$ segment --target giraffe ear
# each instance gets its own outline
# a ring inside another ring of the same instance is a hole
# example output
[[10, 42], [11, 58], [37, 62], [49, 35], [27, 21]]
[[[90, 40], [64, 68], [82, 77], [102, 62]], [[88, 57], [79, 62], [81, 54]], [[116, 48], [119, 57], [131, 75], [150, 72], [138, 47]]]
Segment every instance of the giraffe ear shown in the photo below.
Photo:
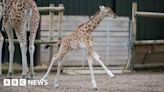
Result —
[[105, 9], [105, 6], [102, 5], [101, 7], [104, 9]]
[[103, 11], [105, 8], [103, 5], [98, 7], [101, 9], [99, 10]]
[[99, 9], [101, 10], [102, 5], [101, 7], [99, 4]]

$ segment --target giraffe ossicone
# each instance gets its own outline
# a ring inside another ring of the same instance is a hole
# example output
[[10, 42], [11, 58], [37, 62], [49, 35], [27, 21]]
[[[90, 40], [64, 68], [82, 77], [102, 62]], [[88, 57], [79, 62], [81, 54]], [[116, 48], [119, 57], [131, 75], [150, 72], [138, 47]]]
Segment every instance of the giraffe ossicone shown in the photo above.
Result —
[[100, 10], [102, 10], [106, 8], [102, 5], [103, 6], [99, 6]]
[[108, 69], [100, 59], [99, 55], [96, 52], [93, 48], [93, 38], [92, 33], [95, 29], [100, 23], [105, 16], [113, 16], [114, 18], [115, 14], [110, 7], [107, 7], [101, 6], [99, 11], [88, 21], [78, 26], [76, 30], [65, 37], [60, 41], [61, 43], [60, 45], [59, 52], [55, 55], [53, 57], [46, 73], [43, 77], [42, 80], [44, 80], [48, 75], [54, 63], [54, 62], [58, 62], [58, 66], [56, 78], [54, 82], [55, 84], [57, 80], [57, 87], [59, 86], [59, 82], [58, 80], [61, 70], [61, 66], [60, 62], [62, 62], [63, 57], [69, 52], [73, 50], [82, 49], [84, 49], [87, 53], [87, 57], [90, 71], [91, 75], [91, 81], [93, 89], [97, 89], [97, 85], [95, 79], [93, 69], [93, 59], [95, 59], [103, 68], [110, 77], [114, 77], [114, 74], [109, 70]]

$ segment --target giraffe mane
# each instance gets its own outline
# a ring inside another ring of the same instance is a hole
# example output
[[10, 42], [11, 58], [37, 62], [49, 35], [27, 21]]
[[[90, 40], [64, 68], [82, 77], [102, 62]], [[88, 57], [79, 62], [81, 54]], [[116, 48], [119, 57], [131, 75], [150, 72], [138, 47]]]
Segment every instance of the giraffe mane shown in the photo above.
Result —
[[[94, 14], [93, 17], [90, 18], [86, 23], [90, 22], [92, 19], [96, 17], [96, 14], [97, 16], [100, 12], [100, 10]], [[77, 27], [77, 29], [85, 24], [85, 23], [82, 24]]]
[[89, 22], [97, 16], [100, 12], [100, 10], [94, 14], [93, 17], [90, 18], [89, 21], [85, 22], [88, 23]]

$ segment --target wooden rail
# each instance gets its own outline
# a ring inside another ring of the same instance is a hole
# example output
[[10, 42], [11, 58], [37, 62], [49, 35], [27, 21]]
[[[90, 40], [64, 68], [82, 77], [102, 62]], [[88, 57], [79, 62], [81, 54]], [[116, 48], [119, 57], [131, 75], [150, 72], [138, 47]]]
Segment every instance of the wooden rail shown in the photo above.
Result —
[[164, 18], [164, 13], [160, 13], [152, 12], [137, 12], [136, 11], [135, 16], [147, 17], [151, 17]]
[[60, 7], [38, 7], [38, 10], [41, 12], [50, 12], [48, 11], [55, 12], [63, 12], [64, 11], [64, 7], [62, 6], [58, 6]]
[[[35, 42], [35, 44], [53, 44], [58, 42], [58, 40], [47, 41], [43, 40], [36, 39]], [[16, 43], [19, 43], [17, 39], [14, 39], [15, 44]], [[5, 39], [5, 42], [9, 42], [9, 40], [7, 39]]]
[[[131, 56], [130, 61], [129, 59], [126, 65], [125, 69], [133, 69], [134, 67], [134, 61], [136, 57], [135, 52], [136, 49], [135, 48], [136, 45], [155, 45], [164, 44], [164, 40], [148, 40], [136, 41], [137, 24], [137, 20], [136, 22], [137, 16], [140, 17], [147, 17], [160, 18], [164, 18], [164, 13], [152, 12], [147, 12], [137, 11], [137, 4], [135, 1], [132, 5], [132, 24], [131, 39], [131, 43], [130, 41], [131, 47]], [[159, 64], [155, 65], [156, 66]], [[151, 67], [153, 66], [152, 64]], [[142, 67], [144, 67], [143, 65]], [[148, 67], [147, 65], [146, 67]]]
[[164, 44], [164, 40], [143, 40], [141, 41], [136, 41], [135, 40], [134, 45], [143, 45], [141, 44], [147, 45], [151, 45], [149, 44], [153, 45], [154, 44], [155, 45], [160, 44]]
[[153, 68], [163, 68], [164, 66], [164, 64], [162, 63], [158, 63], [156, 64], [142, 64], [144, 65], [138, 64], [134, 65], [135, 70], [136, 69], [140, 69]]

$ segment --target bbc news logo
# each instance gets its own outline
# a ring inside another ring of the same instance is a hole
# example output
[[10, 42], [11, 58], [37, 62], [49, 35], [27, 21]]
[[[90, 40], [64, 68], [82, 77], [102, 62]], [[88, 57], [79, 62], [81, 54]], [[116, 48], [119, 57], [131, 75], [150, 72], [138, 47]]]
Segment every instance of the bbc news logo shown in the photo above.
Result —
[[3, 85], [6, 86], [47, 86], [48, 84], [48, 80], [33, 80], [19, 79], [4, 79], [3, 81]]

